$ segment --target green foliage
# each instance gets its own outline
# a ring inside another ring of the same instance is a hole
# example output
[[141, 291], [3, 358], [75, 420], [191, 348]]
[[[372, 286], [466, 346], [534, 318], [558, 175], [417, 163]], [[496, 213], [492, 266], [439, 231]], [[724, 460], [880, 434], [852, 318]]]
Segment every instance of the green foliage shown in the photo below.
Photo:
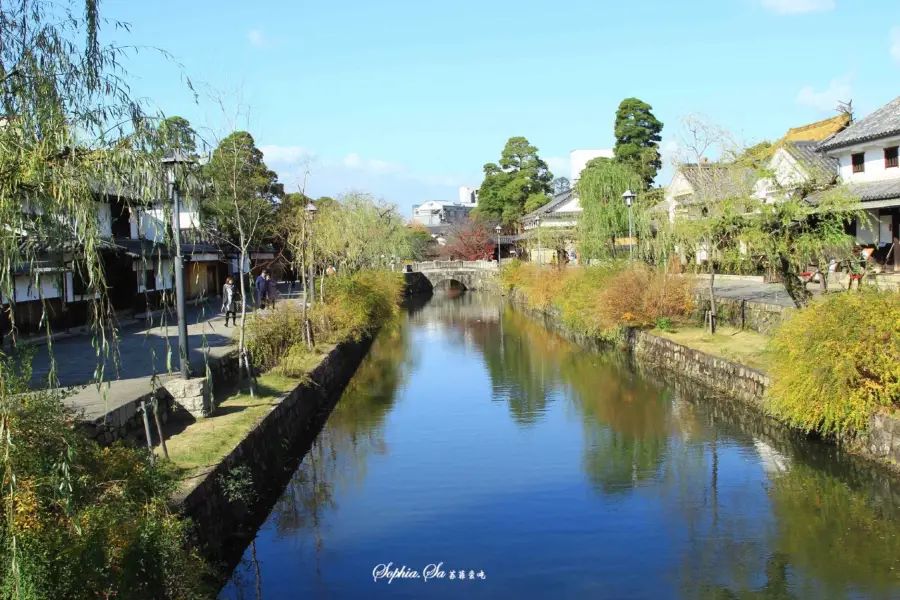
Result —
[[231, 469], [227, 474], [220, 474], [217, 479], [218, 484], [222, 490], [225, 497], [230, 504], [242, 504], [249, 507], [254, 501], [256, 497], [251, 470], [246, 466], [242, 465]]
[[[629, 229], [628, 218], [628, 209], [622, 198], [623, 193], [629, 189], [633, 191], [641, 189], [643, 185], [641, 177], [628, 166], [607, 158], [597, 158], [588, 162], [576, 186], [583, 211], [579, 224], [579, 245], [580, 255], [586, 259], [595, 259], [615, 257], [617, 253], [617, 238], [627, 238]], [[642, 200], [634, 203], [632, 210], [632, 229], [635, 237], [641, 240], [649, 240], [651, 232], [646, 203]]]
[[304, 345], [303, 334], [303, 317], [301, 308], [297, 303], [289, 302], [280, 302], [273, 311], [256, 313], [246, 320], [245, 343], [255, 366], [264, 371], [274, 368], [291, 348]]
[[821, 195], [814, 206], [804, 198], [793, 195], [787, 196], [774, 203], [756, 203], [752, 205], [753, 213], [748, 218], [742, 237], [755, 254], [762, 257], [766, 264], [778, 274], [788, 294], [799, 309], [809, 303], [810, 295], [798, 274], [805, 271], [810, 262], [817, 262], [823, 269], [830, 258], [842, 262], [852, 255], [854, 237], [846, 233], [845, 225], [856, 219], [862, 221], [868, 218], [865, 212], [858, 208], [858, 199], [843, 188], [839, 187]]
[[552, 180], [551, 185], [552, 194], [556, 195], [571, 190], [571, 183], [569, 179], [565, 177], [560, 176]]
[[0, 359], [0, 378], [2, 382], [3, 436], [15, 440], [3, 462], [2, 526], [3, 550], [0, 556], [0, 595], [6, 598], [59, 598], [124, 597], [140, 599], [208, 597], [200, 579], [207, 570], [200, 558], [187, 549], [188, 524], [169, 512], [167, 504], [179, 477], [167, 463], [151, 464], [145, 451], [119, 444], [103, 449], [87, 437], [83, 429], [75, 424], [75, 415], [63, 405], [59, 394], [47, 391], [26, 391], [27, 375], [6, 356]]
[[[356, 340], [371, 334], [398, 314], [404, 284], [401, 273], [365, 270], [328, 277], [326, 300], [315, 304], [309, 313], [316, 341], [322, 343], [338, 343], [351, 339]], [[291, 302], [280, 302], [273, 311], [257, 313], [248, 319], [246, 329], [246, 344], [255, 366], [262, 370], [272, 370], [284, 376], [295, 377], [304, 374], [310, 354], [303, 339], [303, 313], [301, 305]]]
[[661, 331], [670, 332], [674, 330], [673, 324], [671, 318], [667, 317], [657, 317], [655, 321], [655, 328]]
[[[311, 260], [321, 269], [334, 265], [340, 272], [384, 268], [393, 257], [400, 258], [410, 252], [408, 229], [395, 205], [376, 200], [370, 194], [350, 193], [342, 197], [334, 204], [327, 204], [315, 213], [311, 225]], [[297, 215], [294, 229], [295, 237], [302, 233], [302, 215]], [[292, 244], [301, 245], [298, 240]]]
[[202, 208], [214, 221], [217, 231], [222, 233], [227, 241], [239, 248], [245, 248], [258, 243], [268, 235], [272, 234], [274, 228], [275, 200], [283, 196], [283, 186], [277, 180], [277, 174], [266, 166], [262, 153], [256, 146], [252, 135], [243, 130], [232, 133], [220, 141], [204, 171], [212, 187], [211, 193], [204, 198]]
[[772, 342], [771, 383], [765, 405], [771, 413], [802, 429], [827, 434], [857, 434], [866, 430], [870, 416], [879, 409], [897, 407], [900, 401], [900, 304], [896, 292], [870, 291], [833, 295], [798, 312], [778, 330]]
[[331, 291], [326, 301], [315, 306], [311, 317], [317, 329], [325, 339], [334, 342], [345, 340], [357, 340], [373, 333], [383, 325], [398, 315], [404, 284], [403, 276], [399, 273], [365, 270], [349, 274], [344, 273], [334, 277], [330, 287]]
[[547, 202], [552, 191], [550, 184], [553, 177], [546, 164], [538, 155], [538, 150], [523, 137], [514, 137], [509, 139], [502, 153], [499, 163], [489, 163], [484, 166], [485, 178], [479, 190], [479, 203], [473, 214], [500, 220], [506, 224], [511, 223], [526, 213], [535, 210]]
[[405, 258], [415, 261], [427, 259], [435, 252], [437, 243], [423, 226], [411, 225], [406, 229], [406, 243], [405, 241], [406, 253]]
[[196, 153], [196, 139], [197, 135], [195, 131], [188, 120], [178, 116], [174, 116], [163, 120], [159, 125], [156, 132], [157, 138], [156, 143], [161, 154], [170, 150], [178, 150], [190, 154]]
[[[628, 166], [641, 177], [643, 184], [640, 189], [646, 189], [651, 186], [662, 164], [659, 146], [663, 124], [654, 116], [650, 105], [636, 98], [627, 98], [622, 101], [617, 109], [614, 128], [616, 140], [614, 151], [616, 161]], [[638, 191], [636, 185], [633, 190]]]

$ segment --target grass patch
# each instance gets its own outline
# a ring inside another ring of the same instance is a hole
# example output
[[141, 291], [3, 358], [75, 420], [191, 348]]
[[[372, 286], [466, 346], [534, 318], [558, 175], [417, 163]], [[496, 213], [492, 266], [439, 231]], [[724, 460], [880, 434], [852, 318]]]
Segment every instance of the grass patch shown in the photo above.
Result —
[[652, 329], [651, 334], [666, 338], [693, 349], [762, 370], [767, 372], [769, 365], [769, 358], [766, 348], [770, 337], [759, 333], [725, 326], [718, 326], [716, 334], [710, 336], [705, 328], [699, 327], [679, 327], [673, 330]]
[[[214, 416], [188, 423], [172, 420], [166, 425], [167, 446], [172, 463], [180, 470], [183, 478], [189, 478], [217, 464], [232, 450], [258, 420], [277, 404], [281, 395], [294, 389], [303, 381], [303, 377], [287, 377], [271, 371], [258, 377], [258, 392], [255, 398], [241, 391], [226, 392], [219, 398]], [[312, 371], [333, 347], [329, 345], [317, 348], [305, 357], [303, 366], [306, 372]]]

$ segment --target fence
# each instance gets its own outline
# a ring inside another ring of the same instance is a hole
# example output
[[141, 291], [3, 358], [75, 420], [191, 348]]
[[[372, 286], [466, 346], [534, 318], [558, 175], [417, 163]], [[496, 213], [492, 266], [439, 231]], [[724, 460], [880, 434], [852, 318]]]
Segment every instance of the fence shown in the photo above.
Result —
[[496, 261], [480, 260], [476, 261], [439, 261], [417, 262], [411, 263], [412, 270], [417, 272], [422, 271], [463, 269], [492, 270], [497, 270], [498, 266]]

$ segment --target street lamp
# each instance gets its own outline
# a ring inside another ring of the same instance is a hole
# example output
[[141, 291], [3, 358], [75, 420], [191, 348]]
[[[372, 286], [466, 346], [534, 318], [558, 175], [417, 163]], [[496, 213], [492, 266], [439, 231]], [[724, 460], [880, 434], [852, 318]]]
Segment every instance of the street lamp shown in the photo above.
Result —
[[540, 230], [540, 224], [541, 220], [538, 215], [535, 219], [535, 226], [538, 232], [538, 264], [540, 265], [542, 262], [542, 252]]
[[502, 228], [500, 224], [495, 227], [495, 231], [497, 234], [497, 240], [498, 242], [497, 246], [498, 266], [499, 267], [501, 260], [501, 252], [500, 235]]
[[178, 323], [180, 368], [182, 379], [190, 379], [190, 368], [186, 318], [183, 261], [181, 242], [180, 196], [177, 178], [179, 165], [185, 165], [195, 162], [190, 156], [178, 150], [169, 151], [160, 161], [165, 172], [167, 184], [170, 190], [173, 206], [173, 234], [176, 253], [174, 266], [175, 274], [176, 298], [176, 306]]
[[633, 248], [632, 225], [632, 203], [637, 196], [628, 188], [622, 196], [628, 209], [629, 235], [629, 260], [633, 262]]
[[315, 289], [314, 262], [312, 259], [312, 232], [311, 221], [318, 208], [310, 201], [305, 207], [304, 212], [306, 219], [306, 227], [308, 234], [307, 247], [308, 273], [306, 278], [307, 280], [305, 303], [314, 304], [315, 300]]

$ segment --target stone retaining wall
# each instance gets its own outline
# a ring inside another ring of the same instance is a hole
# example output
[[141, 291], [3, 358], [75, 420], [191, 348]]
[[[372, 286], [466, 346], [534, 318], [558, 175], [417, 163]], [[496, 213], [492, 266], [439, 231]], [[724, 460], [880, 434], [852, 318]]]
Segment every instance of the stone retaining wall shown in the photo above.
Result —
[[[195, 541], [206, 556], [214, 561], [227, 563], [224, 571], [230, 572], [240, 557], [240, 553], [265, 519], [338, 399], [371, 345], [371, 338], [358, 342], [346, 342], [335, 347], [309, 375], [308, 379], [290, 392], [282, 395], [277, 402], [246, 434], [230, 453], [213, 468], [188, 481], [182, 491], [174, 500], [184, 515], [192, 519], [195, 525]], [[256, 500], [249, 506], [229, 498], [222, 483], [243, 472], [250, 472], [249, 484]]]
[[[166, 423], [171, 416], [181, 410], [173, 401], [172, 395], [166, 389], [167, 381], [176, 381], [176, 377], [166, 375], [159, 383], [159, 388], [127, 402], [103, 416], [90, 421], [83, 421], [81, 424], [91, 438], [103, 445], [108, 445], [119, 439], [144, 438], [143, 418], [140, 408], [142, 401], [150, 408], [155, 393], [158, 403], [161, 422]], [[237, 352], [236, 349], [220, 357], [210, 359], [209, 364], [211, 383], [210, 396], [215, 386], [226, 385], [235, 381], [239, 376]], [[150, 417], [151, 431], [156, 435], [151, 413]]]
[[[759, 302], [716, 297], [718, 323], [754, 331], [768, 335], [772, 335], [795, 309], [791, 307]], [[700, 293], [696, 297], [697, 307], [693, 317], [701, 326], [705, 321], [705, 314], [710, 305], [708, 295]]]
[[631, 330], [627, 335], [629, 348], [632, 353], [643, 360], [653, 362], [666, 369], [671, 370], [700, 383], [711, 389], [760, 407], [766, 389], [769, 385], [769, 377], [763, 372], [729, 360], [704, 353], [687, 347], [665, 338], [653, 335], [643, 331]]

